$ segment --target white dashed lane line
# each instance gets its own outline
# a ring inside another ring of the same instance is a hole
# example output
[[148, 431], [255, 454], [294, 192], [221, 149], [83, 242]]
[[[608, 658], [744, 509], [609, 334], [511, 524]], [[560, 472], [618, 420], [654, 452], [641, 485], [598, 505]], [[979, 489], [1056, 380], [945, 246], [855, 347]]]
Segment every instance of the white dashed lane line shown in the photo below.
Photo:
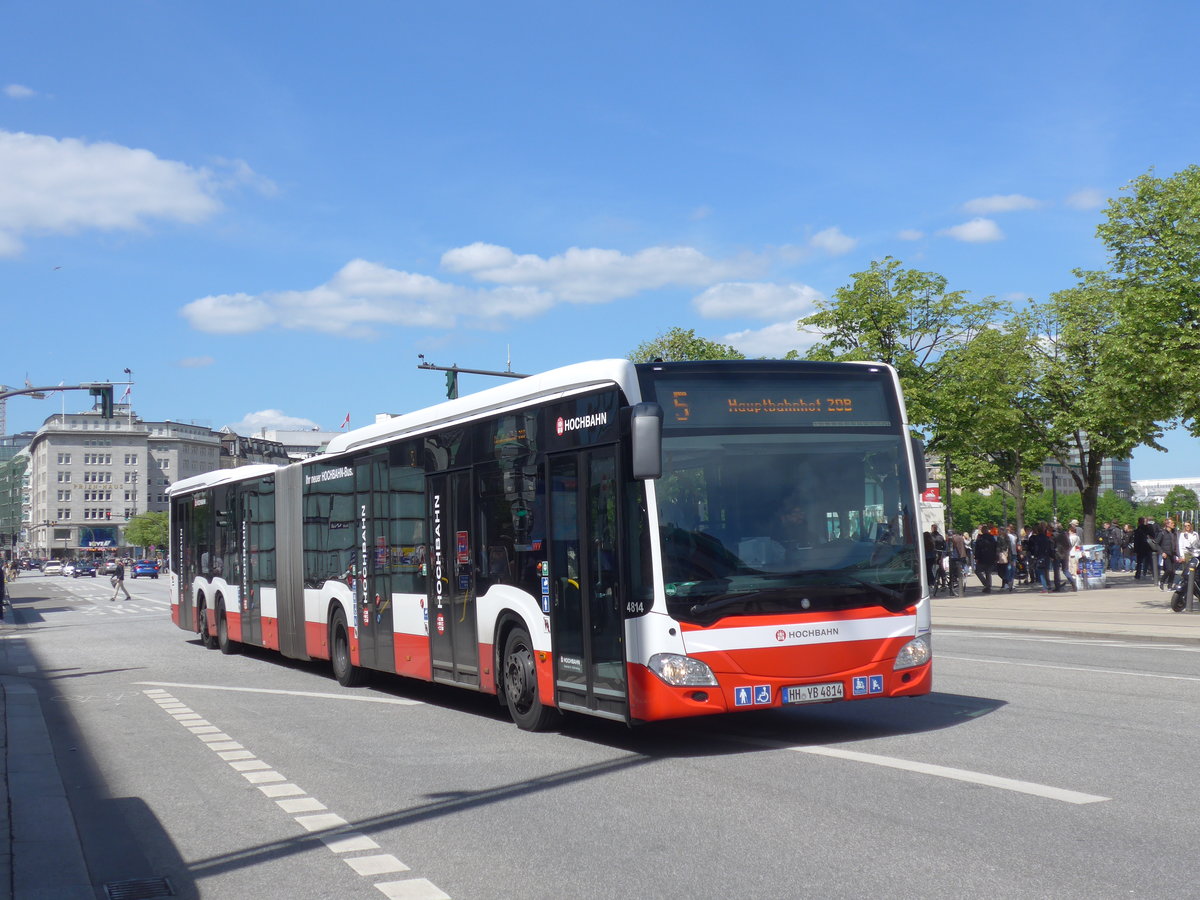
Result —
[[[144, 694], [194, 735], [281, 809], [292, 816], [298, 825], [316, 836], [358, 874], [367, 878], [409, 872], [410, 868], [392, 854], [368, 852], [382, 849], [373, 839], [363, 833], [350, 830], [348, 821], [329, 810], [324, 804], [257, 757], [234, 739], [162, 688], [145, 689]], [[427, 879], [407, 878], [375, 883], [375, 887], [390, 900], [452, 900], [448, 895]]]

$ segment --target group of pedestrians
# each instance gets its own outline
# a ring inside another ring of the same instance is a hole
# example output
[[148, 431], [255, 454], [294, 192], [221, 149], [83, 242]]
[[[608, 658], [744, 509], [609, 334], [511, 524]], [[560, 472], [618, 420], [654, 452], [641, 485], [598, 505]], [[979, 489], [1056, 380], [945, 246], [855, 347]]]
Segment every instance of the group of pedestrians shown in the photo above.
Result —
[[[939, 566], [960, 574], [974, 571], [985, 594], [993, 591], [993, 579], [999, 580], [999, 590], [1012, 592], [1018, 584], [1037, 584], [1041, 593], [1078, 590], [1077, 575], [1083, 555], [1079, 522], [1073, 518], [1067, 526], [1044, 522], [1019, 530], [1012, 524], [1002, 528], [987, 522], [970, 534], [950, 532], [943, 538], [935, 524], [923, 536], [931, 586], [936, 582]], [[1105, 521], [1096, 536], [1104, 548], [1106, 566], [1112, 571], [1134, 571], [1134, 580], [1153, 579], [1161, 589], [1171, 589], [1179, 567], [1200, 556], [1200, 536], [1192, 522], [1184, 522], [1181, 531], [1169, 516], [1160, 527], [1152, 517], [1139, 518], [1136, 527]]]
[[1200, 535], [1190, 521], [1184, 522], [1182, 531], [1178, 530], [1174, 519], [1168, 516], [1160, 527], [1152, 517], [1142, 517], [1133, 531], [1132, 544], [1133, 548], [1135, 580], [1152, 579], [1162, 591], [1173, 587], [1178, 566], [1185, 565], [1192, 559], [1200, 555]]

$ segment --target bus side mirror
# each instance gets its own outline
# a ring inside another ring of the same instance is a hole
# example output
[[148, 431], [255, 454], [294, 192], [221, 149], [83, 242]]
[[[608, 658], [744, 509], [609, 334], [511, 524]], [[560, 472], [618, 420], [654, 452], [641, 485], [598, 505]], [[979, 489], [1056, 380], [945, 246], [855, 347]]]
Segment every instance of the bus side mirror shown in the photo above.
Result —
[[632, 407], [631, 422], [632, 454], [633, 477], [637, 479], [658, 479], [662, 473], [662, 430], [664, 414], [660, 405], [656, 403], [643, 402]]
[[912, 447], [914, 462], [914, 472], [918, 481], [917, 492], [920, 493], [924, 491], [926, 487], [928, 475], [926, 464], [923, 441], [917, 437], [910, 437]]

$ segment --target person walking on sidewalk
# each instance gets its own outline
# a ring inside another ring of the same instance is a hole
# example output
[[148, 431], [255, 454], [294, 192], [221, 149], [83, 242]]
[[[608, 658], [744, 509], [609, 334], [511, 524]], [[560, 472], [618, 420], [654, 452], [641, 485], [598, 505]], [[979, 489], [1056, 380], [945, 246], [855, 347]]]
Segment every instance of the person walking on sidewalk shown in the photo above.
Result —
[[1028, 540], [1028, 554], [1034, 572], [1041, 586], [1041, 593], [1049, 593], [1049, 575], [1054, 549], [1053, 544], [1048, 534], [1048, 525], [1044, 522], [1039, 522]]
[[1174, 520], [1169, 517], [1165, 520], [1163, 529], [1159, 533], [1157, 542], [1162, 555], [1162, 561], [1158, 585], [1161, 590], [1169, 589], [1173, 586], [1177, 562], [1180, 555], [1179, 536], [1176, 530]]
[[126, 601], [132, 599], [124, 584], [124, 579], [125, 571], [122, 563], [118, 560], [112, 579], [112, 583], [114, 587], [114, 593], [109, 602], [115, 601], [119, 593], [124, 592]]
[[1069, 532], [1060, 526], [1055, 531], [1053, 536], [1054, 552], [1054, 559], [1053, 557], [1055, 590], [1057, 592], [1062, 590], [1062, 580], [1060, 580], [1060, 572], [1073, 593], [1077, 589], [1070, 570], [1071, 542]]
[[983, 593], [990, 593], [992, 586], [992, 573], [997, 561], [997, 542], [990, 525], [986, 523], [980, 530], [974, 542], [974, 552], [976, 573], [983, 587]]

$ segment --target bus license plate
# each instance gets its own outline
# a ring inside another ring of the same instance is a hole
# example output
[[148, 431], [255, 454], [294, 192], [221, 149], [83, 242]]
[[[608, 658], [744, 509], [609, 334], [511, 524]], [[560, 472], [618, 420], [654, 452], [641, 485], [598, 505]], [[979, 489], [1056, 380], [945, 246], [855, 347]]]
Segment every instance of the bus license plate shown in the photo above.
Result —
[[783, 702], [790, 704], [819, 702], [844, 698], [844, 686], [842, 682], [826, 683], [785, 687]]

